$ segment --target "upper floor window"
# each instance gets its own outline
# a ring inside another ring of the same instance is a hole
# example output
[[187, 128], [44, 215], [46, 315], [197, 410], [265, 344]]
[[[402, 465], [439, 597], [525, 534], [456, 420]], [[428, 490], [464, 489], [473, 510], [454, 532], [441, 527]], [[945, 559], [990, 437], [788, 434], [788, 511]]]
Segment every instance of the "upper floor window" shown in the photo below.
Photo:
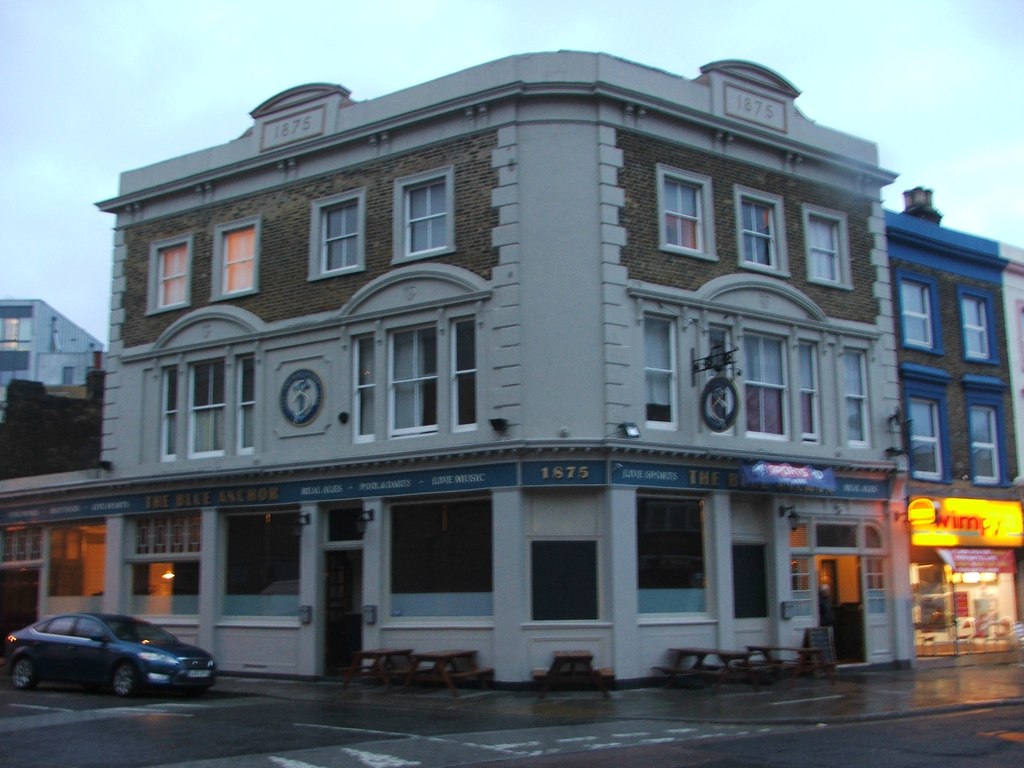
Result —
[[224, 430], [226, 409], [223, 360], [214, 360], [194, 364], [191, 369], [190, 432], [190, 456], [195, 457], [218, 456], [224, 454]]
[[661, 216], [660, 245], [662, 249], [702, 258], [715, 258], [714, 238], [711, 217], [712, 206], [711, 197], [711, 181], [709, 177], [674, 170], [659, 166], [657, 172], [660, 218]]
[[1000, 481], [1000, 468], [997, 418], [996, 409], [986, 405], [974, 405], [969, 408], [969, 422], [971, 462], [973, 481], [978, 484], [992, 484]]
[[161, 437], [161, 460], [173, 460], [177, 458], [178, 398], [178, 366], [169, 366], [163, 369], [162, 380]]
[[994, 361], [996, 356], [994, 348], [992, 330], [994, 326], [991, 296], [985, 293], [972, 291], [961, 287], [958, 290], [960, 301], [964, 354], [966, 359], [974, 361]]
[[786, 385], [784, 373], [783, 344], [778, 338], [748, 334], [743, 341], [745, 352], [745, 393], [746, 427], [748, 435], [777, 437], [785, 435], [785, 403]]
[[394, 436], [412, 435], [438, 431], [437, 411], [438, 383], [437, 358], [437, 330], [433, 326], [393, 333], [390, 340], [391, 361], [390, 402], [390, 433]]
[[910, 450], [913, 476], [920, 479], [941, 480], [944, 472], [943, 457], [941, 414], [939, 401], [921, 398], [911, 398], [909, 410], [910, 428]]
[[353, 343], [354, 403], [355, 440], [372, 440], [375, 435], [375, 397], [376, 371], [374, 338], [371, 334], [356, 338]]
[[798, 346], [798, 362], [800, 386], [799, 398], [800, 402], [801, 438], [804, 442], [818, 442], [820, 438], [819, 419], [818, 370], [817, 345], [811, 342], [800, 342]]
[[936, 283], [931, 279], [915, 276], [904, 276], [898, 270], [897, 275], [899, 291], [902, 337], [903, 346], [917, 348], [942, 353], [936, 310], [938, 304]]
[[398, 180], [395, 185], [395, 261], [428, 257], [454, 251], [454, 170], [449, 168]]
[[805, 206], [803, 213], [807, 252], [807, 267], [808, 279], [813, 282], [836, 286], [850, 287], [851, 283], [846, 224], [845, 216]]
[[736, 201], [740, 266], [783, 274], [788, 272], [782, 199], [776, 196], [736, 187]]
[[645, 386], [646, 418], [647, 423], [670, 424], [674, 419], [674, 398], [673, 393], [675, 380], [672, 323], [668, 320], [651, 316], [645, 316], [644, 323]]
[[258, 270], [260, 223], [258, 219], [254, 218], [223, 224], [216, 227], [214, 245], [214, 265], [212, 277], [214, 299], [230, 297], [255, 292], [258, 284]]
[[150, 260], [149, 311], [158, 311], [188, 306], [190, 302], [191, 253], [192, 240], [191, 236], [153, 243], [150, 248]]
[[867, 391], [865, 355], [862, 351], [848, 349], [843, 352], [844, 389], [846, 428], [846, 440], [848, 444], [862, 446], [868, 443]]
[[476, 399], [477, 377], [475, 338], [475, 319], [463, 319], [453, 323], [451, 356], [452, 360], [452, 397], [454, 422], [453, 426], [455, 430], [471, 428], [476, 425], [477, 419]]
[[255, 361], [253, 355], [239, 358], [237, 368], [237, 387], [238, 391], [237, 408], [237, 447], [240, 454], [252, 453], [255, 448], [255, 406], [256, 402], [255, 387]]
[[312, 202], [309, 266], [309, 278], [313, 279], [356, 271], [364, 268], [365, 228], [365, 192], [359, 190]]
[[0, 319], [0, 350], [13, 351], [30, 351], [32, 335], [32, 318], [4, 317]]

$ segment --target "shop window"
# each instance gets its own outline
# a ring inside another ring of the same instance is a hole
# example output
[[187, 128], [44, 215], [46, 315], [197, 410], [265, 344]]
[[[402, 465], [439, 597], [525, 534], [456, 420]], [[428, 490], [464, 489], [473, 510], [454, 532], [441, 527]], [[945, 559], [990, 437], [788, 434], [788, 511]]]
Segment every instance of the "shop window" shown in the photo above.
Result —
[[597, 577], [597, 542], [593, 540], [538, 540], [531, 543], [532, 617], [534, 621], [584, 620], [599, 619]]
[[42, 529], [37, 527], [29, 527], [27, 528], [8, 528], [2, 532], [3, 542], [2, 562], [9, 563], [20, 562], [37, 561], [42, 558]]
[[641, 499], [638, 505], [637, 521], [638, 601], [640, 613], [702, 613], [706, 611], [706, 575], [701, 506], [698, 500]]
[[199, 590], [199, 561], [152, 561], [131, 563], [132, 583], [131, 613], [138, 615], [194, 615], [198, 613]]
[[82, 611], [100, 611], [104, 586], [104, 572], [106, 552], [105, 539], [105, 526], [101, 524], [54, 527], [50, 532], [49, 563], [48, 608], [51, 613], [58, 613]]
[[391, 509], [391, 615], [397, 617], [452, 616], [488, 616], [493, 614], [492, 516], [489, 499], [467, 501], [398, 505]]
[[201, 550], [201, 517], [197, 514], [145, 517], [134, 520], [135, 542], [131, 565], [131, 613], [143, 615], [197, 614], [199, 589], [199, 554]]
[[294, 512], [265, 512], [267, 513], [231, 515], [227, 519], [227, 552], [223, 611], [225, 615], [262, 616], [296, 616], [298, 611], [299, 571], [299, 538], [296, 534], [298, 515]]

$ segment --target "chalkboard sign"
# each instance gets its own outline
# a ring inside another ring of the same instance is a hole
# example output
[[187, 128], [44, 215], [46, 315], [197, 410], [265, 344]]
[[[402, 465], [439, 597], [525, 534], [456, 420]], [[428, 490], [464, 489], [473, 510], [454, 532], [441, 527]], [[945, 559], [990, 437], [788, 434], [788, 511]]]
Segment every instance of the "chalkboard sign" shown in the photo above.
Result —
[[818, 648], [822, 649], [822, 660], [828, 664], [836, 664], [836, 656], [831, 627], [814, 627], [805, 629], [803, 647]]

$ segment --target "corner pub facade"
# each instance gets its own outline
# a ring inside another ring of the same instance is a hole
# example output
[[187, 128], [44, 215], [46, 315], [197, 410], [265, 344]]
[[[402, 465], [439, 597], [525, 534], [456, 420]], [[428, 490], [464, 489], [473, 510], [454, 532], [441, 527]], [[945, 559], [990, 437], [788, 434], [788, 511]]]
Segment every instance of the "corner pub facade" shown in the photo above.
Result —
[[585, 649], [622, 682], [643, 682], [674, 646], [736, 647], [756, 643], [796, 644], [818, 620], [817, 585], [829, 582], [837, 604], [836, 649], [845, 663], [898, 664], [912, 660], [907, 530], [893, 521], [903, 493], [891, 419], [899, 402], [880, 189], [895, 177], [878, 166], [875, 145], [813, 123], [794, 106], [799, 92], [780, 75], [748, 61], [715, 61], [692, 80], [602, 54], [560, 52], [509, 57], [365, 102], [338, 85], [312, 84], [282, 92], [254, 109], [251, 128], [232, 142], [122, 174], [119, 195], [98, 205], [117, 219], [102, 467], [77, 477], [28, 478], [1, 486], [4, 592], [36, 616], [77, 608], [138, 613], [213, 651], [225, 672], [317, 677], [336, 674], [359, 647], [472, 648], [501, 684], [520, 685], [559, 648]]

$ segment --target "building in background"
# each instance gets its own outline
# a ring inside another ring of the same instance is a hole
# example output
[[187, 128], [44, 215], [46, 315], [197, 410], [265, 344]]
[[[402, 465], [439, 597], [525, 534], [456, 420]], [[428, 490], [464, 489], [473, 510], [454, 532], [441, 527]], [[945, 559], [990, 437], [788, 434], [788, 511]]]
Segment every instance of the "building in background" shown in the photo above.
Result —
[[1010, 350], [1005, 323], [1003, 275], [1008, 265], [995, 241], [943, 228], [929, 189], [916, 188], [905, 193], [905, 211], [885, 214], [894, 294], [900, 314], [898, 355], [909, 456], [906, 515], [912, 532], [911, 577], [916, 642], [919, 654], [1009, 650], [1019, 609], [1015, 576], [1023, 542], [1020, 493], [1013, 483], [1019, 472], [1010, 359], [1019, 360], [1019, 350]]
[[5, 567], [48, 573], [30, 597], [42, 612], [91, 607], [143, 614], [214, 650], [225, 671], [331, 675], [360, 647], [474, 648], [502, 683], [521, 684], [559, 648], [586, 648], [621, 679], [644, 680], [674, 646], [793, 645], [818, 621], [817, 585], [833, 586], [836, 648], [844, 661], [897, 665], [912, 660], [907, 528], [893, 523], [901, 509], [899, 407], [892, 295], [879, 190], [895, 177], [878, 165], [875, 145], [811, 122], [794, 105], [800, 92], [780, 75], [748, 61], [715, 61], [690, 80], [602, 54], [561, 52], [510, 57], [362, 103], [341, 86], [317, 84], [286, 90], [254, 109], [251, 129], [234, 141], [121, 175], [120, 194], [99, 207], [117, 216], [111, 339], [104, 418], [103, 474], [74, 484], [0, 487]]
[[7, 387], [13, 379], [39, 382], [49, 387], [85, 387], [88, 371], [102, 366], [103, 343], [41, 300], [22, 300], [0, 299], [0, 421], [5, 409]]

